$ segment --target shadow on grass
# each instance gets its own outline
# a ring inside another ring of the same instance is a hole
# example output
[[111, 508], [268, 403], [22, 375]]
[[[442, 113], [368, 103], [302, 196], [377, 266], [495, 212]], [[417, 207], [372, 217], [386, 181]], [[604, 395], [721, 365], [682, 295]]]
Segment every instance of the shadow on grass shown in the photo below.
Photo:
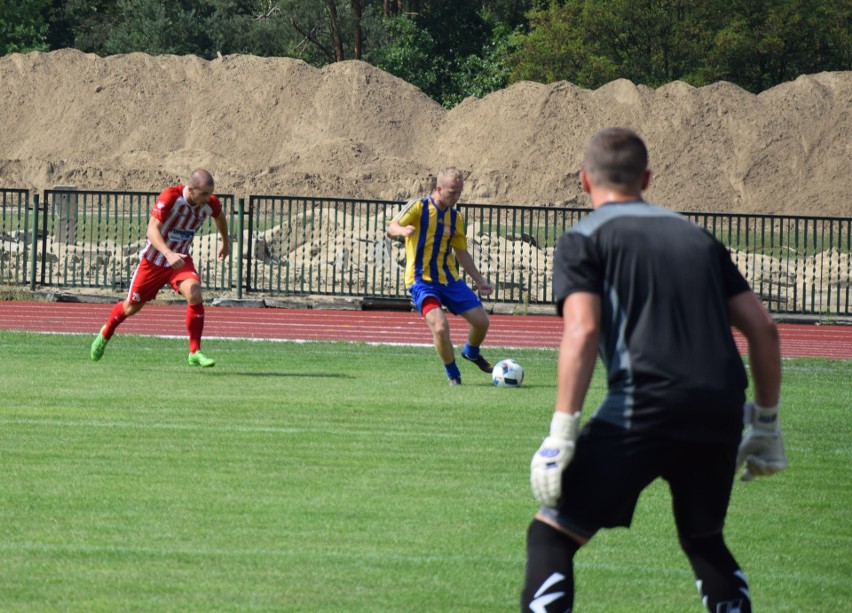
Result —
[[[355, 379], [352, 375], [340, 374], [308, 373], [267, 372], [240, 372], [217, 370], [222, 376], [235, 377], [269, 377], [292, 378], [322, 378], [345, 379]], [[204, 369], [205, 372], [213, 372], [213, 369]]]

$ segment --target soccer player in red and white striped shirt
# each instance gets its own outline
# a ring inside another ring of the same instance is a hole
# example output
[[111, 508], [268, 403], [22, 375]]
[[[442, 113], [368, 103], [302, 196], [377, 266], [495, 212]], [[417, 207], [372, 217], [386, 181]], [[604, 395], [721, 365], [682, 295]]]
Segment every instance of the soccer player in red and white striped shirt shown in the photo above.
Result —
[[220, 202], [214, 194], [214, 179], [208, 171], [200, 168], [193, 171], [187, 185], [170, 187], [159, 195], [149, 221], [146, 236], [148, 241], [141, 254], [140, 262], [133, 276], [127, 298], [113, 307], [107, 322], [101, 329], [91, 346], [91, 358], [96, 361], [102, 358], [106, 346], [118, 326], [127, 318], [139, 312], [148, 301], [153, 300], [164, 285], [168, 284], [187, 300], [186, 323], [189, 340], [189, 365], [207, 367], [215, 366], [215, 360], [205, 356], [200, 350], [204, 319], [204, 311], [200, 279], [190, 254], [192, 243], [196, 232], [208, 217], [212, 217], [222, 239], [217, 259], [223, 260], [228, 256], [230, 247], [227, 221]]

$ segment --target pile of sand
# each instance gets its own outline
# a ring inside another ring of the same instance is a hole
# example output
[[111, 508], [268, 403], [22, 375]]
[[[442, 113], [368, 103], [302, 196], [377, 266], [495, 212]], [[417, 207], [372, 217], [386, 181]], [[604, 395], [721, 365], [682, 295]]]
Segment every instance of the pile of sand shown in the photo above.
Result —
[[841, 216], [852, 216], [852, 71], [803, 76], [755, 96], [727, 82], [696, 89], [678, 81], [654, 90], [621, 79], [591, 91], [563, 82], [547, 85], [523, 82], [480, 99], [470, 99], [448, 112], [413, 86], [365, 63], [349, 61], [318, 69], [294, 59], [230, 56], [208, 62], [195, 57], [126, 55], [103, 58], [70, 50], [49, 53], [13, 54], [0, 58], [0, 187], [42, 190], [63, 183], [83, 189], [157, 191], [184, 178], [197, 165], [211, 169], [217, 180], [217, 191], [237, 194], [300, 195], [398, 200], [428, 192], [435, 169], [452, 163], [469, 173], [465, 202], [588, 206], [576, 180], [585, 140], [602, 126], [619, 125], [636, 128], [648, 141], [655, 178], [647, 198], [677, 210]]

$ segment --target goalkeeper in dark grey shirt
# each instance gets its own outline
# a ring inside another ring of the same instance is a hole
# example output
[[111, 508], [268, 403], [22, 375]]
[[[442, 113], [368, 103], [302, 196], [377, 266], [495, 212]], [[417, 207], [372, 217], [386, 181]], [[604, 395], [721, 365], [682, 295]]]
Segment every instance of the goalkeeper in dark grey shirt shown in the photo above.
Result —
[[[613, 128], [597, 133], [587, 146], [580, 178], [596, 209], [560, 238], [555, 257], [554, 285], [557, 308], [564, 325], [558, 365], [558, 392], [550, 432], [531, 462], [531, 489], [542, 506], [528, 529], [526, 579], [521, 599], [522, 611], [572, 611], [574, 597], [573, 556], [601, 528], [629, 526], [640, 492], [659, 476], [669, 483], [679, 541], [694, 570], [703, 602], [710, 612], [750, 612], [751, 605], [746, 578], [723, 540], [723, 528], [737, 465], [745, 463], [744, 480], [786, 468], [778, 415], [781, 369], [778, 331], [769, 314], [734, 265], [724, 245], [680, 215], [645, 202], [641, 197], [650, 180], [647, 150], [641, 138], [630, 130]], [[608, 394], [578, 435], [580, 415], [598, 352], [607, 370]], [[755, 402], [745, 405], [748, 430], [742, 435], [747, 376], [730, 328], [738, 328], [748, 341]]]

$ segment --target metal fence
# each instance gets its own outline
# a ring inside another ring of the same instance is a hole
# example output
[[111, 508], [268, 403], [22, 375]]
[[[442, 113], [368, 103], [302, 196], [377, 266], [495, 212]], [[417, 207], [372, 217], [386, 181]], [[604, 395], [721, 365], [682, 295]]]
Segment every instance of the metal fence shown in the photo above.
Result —
[[30, 218], [29, 213], [30, 199], [28, 191], [20, 189], [2, 189], [0, 193], [0, 283], [14, 284], [28, 278], [29, 261], [32, 256], [32, 250], [30, 246], [33, 240], [33, 236], [30, 230]]
[[[0, 190], [0, 238], [0, 283], [28, 284], [32, 287], [126, 289], [146, 241], [147, 224], [158, 193], [154, 192], [108, 192], [59, 189], [45, 190], [41, 204], [37, 195], [30, 200], [28, 192], [21, 190]], [[195, 243], [196, 265], [206, 288], [229, 291], [235, 284], [233, 258], [218, 263], [216, 257], [221, 239], [212, 222], [208, 221]], [[222, 194], [221, 199], [231, 222], [235, 220], [233, 196]]]
[[[192, 254], [206, 289], [226, 294], [268, 296], [323, 295], [407, 299], [404, 283], [405, 252], [403, 240], [388, 239], [385, 228], [404, 203], [396, 201], [253, 195], [246, 202], [231, 195], [220, 195], [228, 218], [232, 241], [231, 256], [223, 262], [216, 261], [221, 238], [211, 220], [197, 234]], [[156, 192], [108, 192], [47, 189], [42, 201], [23, 190], [0, 190], [0, 283], [63, 288], [99, 288], [125, 290], [145, 242], [145, 233]], [[728, 246], [741, 272], [774, 313], [852, 315], [852, 218], [696, 213], [685, 213], [691, 221], [706, 228]], [[496, 287], [490, 301], [519, 306], [553, 302], [552, 274], [554, 249], [559, 237], [591, 210], [550, 207], [464, 204], [458, 206], [465, 219], [470, 252], [478, 268]]]
[[773, 312], [824, 315], [852, 313], [852, 218], [838, 218], [764, 215], [704, 214], [691, 213], [686, 215], [694, 222], [704, 227], [727, 245], [736, 263], [754, 290], [768, 305]]

